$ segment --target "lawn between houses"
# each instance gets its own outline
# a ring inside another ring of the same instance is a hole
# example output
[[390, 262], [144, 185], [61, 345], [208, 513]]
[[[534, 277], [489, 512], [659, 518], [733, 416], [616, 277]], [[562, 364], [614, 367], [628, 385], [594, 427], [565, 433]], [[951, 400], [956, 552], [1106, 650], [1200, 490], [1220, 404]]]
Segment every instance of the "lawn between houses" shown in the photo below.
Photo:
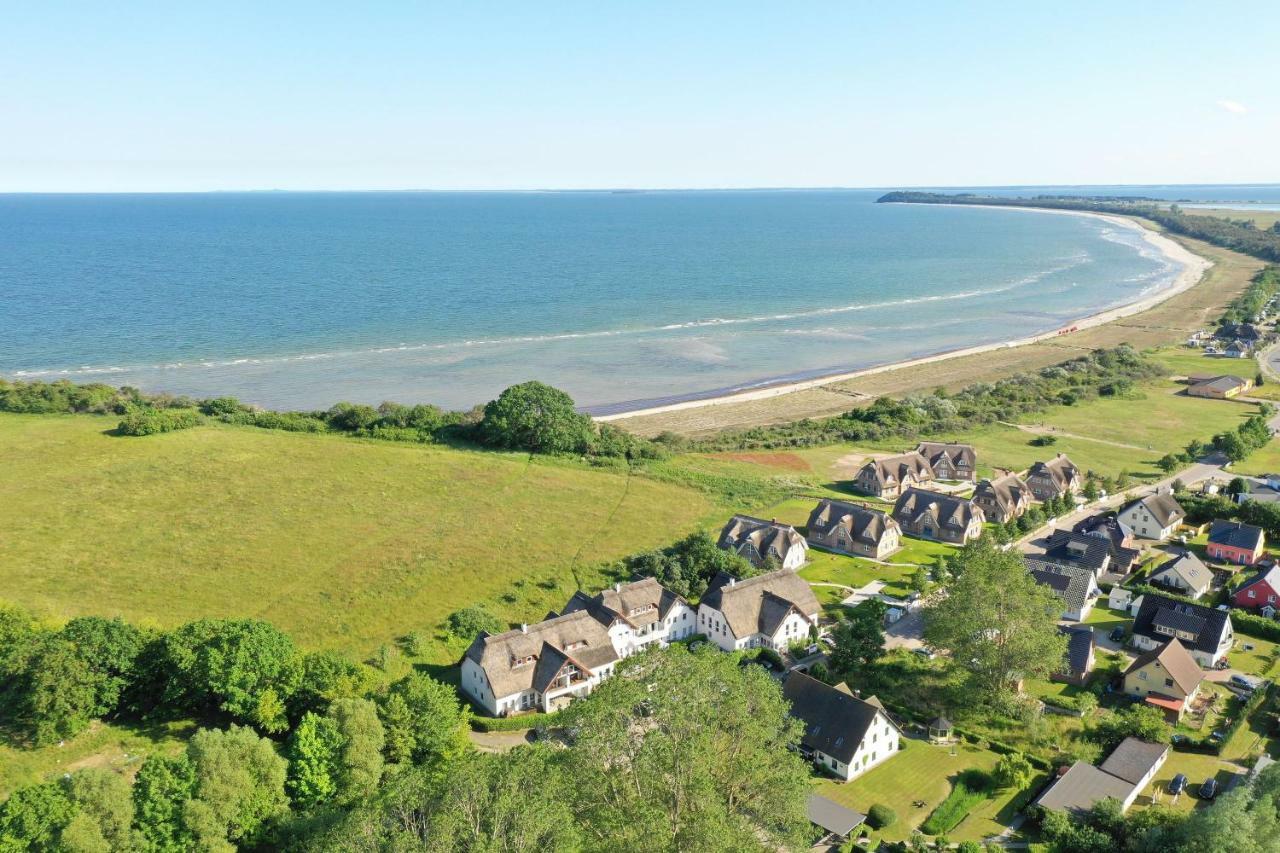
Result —
[[[978, 770], [989, 774], [1000, 758], [995, 752], [965, 742], [955, 746], [935, 745], [913, 738], [903, 738], [904, 747], [894, 756], [848, 784], [825, 778], [816, 785], [818, 793], [865, 814], [876, 803], [887, 805], [897, 813], [897, 820], [893, 825], [872, 833], [873, 837], [889, 841], [904, 841], [947, 797], [955, 780], [966, 770]], [[954, 841], [979, 840], [1002, 833], [1016, 812], [1015, 802], [1022, 790], [994, 790], [993, 796], [981, 802], [946, 836]], [[1039, 774], [1031, 786], [1037, 786], [1044, 780]]]

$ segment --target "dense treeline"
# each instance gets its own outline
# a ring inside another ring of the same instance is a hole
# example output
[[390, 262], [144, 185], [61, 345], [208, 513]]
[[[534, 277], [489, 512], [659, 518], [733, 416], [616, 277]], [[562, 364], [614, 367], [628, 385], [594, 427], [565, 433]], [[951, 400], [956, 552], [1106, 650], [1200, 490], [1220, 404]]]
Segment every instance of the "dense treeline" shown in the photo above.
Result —
[[944, 194], [909, 191], [889, 192], [877, 200], [883, 203], [957, 204], [1014, 207], [1037, 207], [1111, 214], [1140, 216], [1159, 224], [1172, 233], [1197, 239], [1271, 262], [1280, 262], [1280, 228], [1259, 229], [1250, 220], [1235, 220], [1211, 216], [1186, 214], [1178, 205], [1164, 206], [1151, 199], [1044, 195], [1032, 197], [1002, 197], [971, 194]]
[[1095, 350], [1086, 355], [1035, 372], [1016, 375], [990, 383], [977, 383], [950, 395], [943, 389], [898, 399], [880, 396], [871, 404], [836, 417], [724, 432], [690, 445], [701, 450], [769, 448], [942, 435], [1000, 421], [1011, 421], [1054, 405], [1070, 405], [1099, 397], [1123, 396], [1132, 392], [1137, 383], [1164, 374], [1160, 365], [1124, 343], [1116, 348]]
[[1249, 287], [1231, 303], [1221, 319], [1222, 323], [1250, 323], [1259, 315], [1268, 301], [1280, 292], [1280, 267], [1268, 266], [1258, 272], [1251, 280]]
[[687, 598], [699, 598], [717, 573], [724, 572], [740, 579], [750, 577], [763, 572], [738, 554], [718, 548], [716, 542], [706, 531], [697, 531], [667, 548], [629, 556], [610, 567], [611, 573], [617, 576], [629, 576], [654, 577], [668, 589]]
[[385, 686], [371, 669], [331, 653], [304, 653], [269, 623], [249, 620], [200, 620], [166, 632], [138, 628], [115, 618], [81, 617], [55, 629], [16, 607], [0, 607], [0, 730], [19, 745], [51, 744], [73, 736], [94, 720], [195, 718], [201, 725], [180, 755], [149, 754], [133, 779], [94, 767], [19, 789], [0, 805], [0, 851], [370, 850], [640, 849], [769, 850], [810, 843], [804, 809], [809, 773], [792, 749], [800, 728], [787, 714], [779, 687], [765, 672], [712, 649], [690, 652], [681, 647], [629, 658], [591, 698], [562, 712], [558, 748], [535, 745], [504, 755], [477, 755], [467, 735], [469, 713], [453, 688], [416, 672]]
[[268, 429], [314, 433], [333, 432], [374, 439], [423, 443], [444, 442], [471, 442], [496, 448], [603, 458], [640, 459], [661, 457], [665, 452], [664, 444], [639, 438], [608, 424], [597, 425], [590, 417], [577, 411], [570, 395], [537, 381], [509, 387], [487, 405], [465, 412], [444, 410], [428, 404], [406, 405], [387, 401], [378, 406], [341, 402], [327, 410], [282, 412], [255, 408], [229, 396], [199, 400], [163, 394], [149, 396], [132, 387], [117, 388], [97, 383], [80, 385], [64, 380], [53, 382], [11, 382], [0, 378], [0, 412], [39, 414], [113, 414], [122, 416], [116, 431], [125, 436], [142, 436], [196, 427], [206, 419]]

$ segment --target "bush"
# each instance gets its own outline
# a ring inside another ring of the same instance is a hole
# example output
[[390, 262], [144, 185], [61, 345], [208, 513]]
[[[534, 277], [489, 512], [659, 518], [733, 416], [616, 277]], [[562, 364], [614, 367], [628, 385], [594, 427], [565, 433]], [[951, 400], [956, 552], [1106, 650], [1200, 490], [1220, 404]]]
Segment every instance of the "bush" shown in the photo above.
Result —
[[198, 411], [190, 409], [143, 409], [128, 413], [120, 422], [117, 430], [119, 434], [130, 436], [143, 436], [192, 428], [201, 423], [201, 417]]
[[493, 634], [500, 633], [506, 628], [498, 619], [483, 607], [479, 605], [474, 605], [453, 612], [446, 619], [447, 630], [452, 634], [460, 638], [468, 640], [473, 639], [483, 631]]
[[955, 827], [980, 803], [989, 798], [991, 785], [987, 775], [978, 770], [969, 770], [962, 773], [943, 802], [939, 804], [920, 827], [921, 832], [930, 835], [942, 835]]
[[469, 719], [472, 729], [481, 732], [517, 731], [527, 729], [542, 729], [554, 724], [558, 718], [559, 712], [546, 713], [537, 712], [506, 717], [483, 717], [472, 714]]
[[872, 828], [879, 830], [886, 828], [895, 824], [897, 820], [897, 816], [893, 809], [883, 804], [877, 803], [872, 805], [868, 812], [867, 819]]

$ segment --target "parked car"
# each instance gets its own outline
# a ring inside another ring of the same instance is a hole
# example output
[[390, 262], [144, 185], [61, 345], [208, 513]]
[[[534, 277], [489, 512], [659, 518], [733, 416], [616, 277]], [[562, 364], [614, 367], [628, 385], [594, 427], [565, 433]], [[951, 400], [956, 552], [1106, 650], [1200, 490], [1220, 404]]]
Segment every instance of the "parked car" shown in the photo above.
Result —
[[1171, 781], [1169, 785], [1169, 793], [1175, 795], [1182, 793], [1186, 789], [1188, 782], [1188, 777], [1182, 773], [1178, 773]]
[[1245, 675], [1237, 673], [1231, 676], [1230, 681], [1231, 685], [1248, 691], [1252, 691], [1258, 688], [1258, 680]]
[[1125, 639], [1126, 633], [1126, 629], [1123, 627], [1117, 627], [1110, 632], [1109, 637], [1112, 642], [1121, 642]]
[[1215, 778], [1211, 777], [1204, 782], [1200, 788], [1200, 796], [1205, 799], [1212, 799], [1216, 796], [1218, 784]]

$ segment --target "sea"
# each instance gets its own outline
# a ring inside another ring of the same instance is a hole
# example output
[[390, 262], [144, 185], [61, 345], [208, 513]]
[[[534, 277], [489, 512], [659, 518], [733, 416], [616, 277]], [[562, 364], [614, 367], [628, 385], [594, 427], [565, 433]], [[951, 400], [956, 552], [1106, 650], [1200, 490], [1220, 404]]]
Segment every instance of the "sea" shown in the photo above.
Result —
[[[9, 379], [93, 381], [196, 396], [229, 395], [276, 409], [323, 409], [338, 401], [428, 403], [459, 410], [483, 403], [511, 384], [535, 378], [564, 389], [587, 411], [606, 413], [835, 373], [1044, 332], [1169, 286], [1178, 269], [1133, 231], [1092, 218], [991, 209], [875, 204], [878, 189], [469, 193], [416, 192], [0, 195], [0, 375]], [[981, 192], [1133, 195], [1244, 208], [1280, 206], [1280, 185], [1249, 186], [1006, 187]]]

